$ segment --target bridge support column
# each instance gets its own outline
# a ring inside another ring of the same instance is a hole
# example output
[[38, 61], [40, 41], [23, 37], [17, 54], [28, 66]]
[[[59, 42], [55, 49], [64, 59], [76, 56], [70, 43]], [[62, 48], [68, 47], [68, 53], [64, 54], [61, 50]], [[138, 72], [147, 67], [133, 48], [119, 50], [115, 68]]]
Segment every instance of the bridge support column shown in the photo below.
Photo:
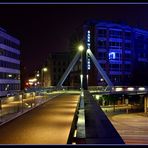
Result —
[[144, 112], [147, 113], [148, 113], [148, 95], [144, 97]]
[[86, 50], [87, 52], [86, 47], [85, 45], [84, 48], [84, 49], [81, 53], [81, 90], [87, 90], [88, 88], [88, 79], [87, 81], [88, 76], [87, 63], [87, 55]]

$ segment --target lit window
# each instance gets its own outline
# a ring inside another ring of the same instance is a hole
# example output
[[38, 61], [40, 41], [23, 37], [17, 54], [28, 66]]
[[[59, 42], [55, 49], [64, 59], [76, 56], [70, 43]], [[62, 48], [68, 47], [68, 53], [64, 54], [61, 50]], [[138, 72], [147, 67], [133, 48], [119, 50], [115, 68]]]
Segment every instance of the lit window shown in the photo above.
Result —
[[116, 58], [115, 53], [116, 52], [110, 52], [109, 55], [109, 59], [111, 60]]

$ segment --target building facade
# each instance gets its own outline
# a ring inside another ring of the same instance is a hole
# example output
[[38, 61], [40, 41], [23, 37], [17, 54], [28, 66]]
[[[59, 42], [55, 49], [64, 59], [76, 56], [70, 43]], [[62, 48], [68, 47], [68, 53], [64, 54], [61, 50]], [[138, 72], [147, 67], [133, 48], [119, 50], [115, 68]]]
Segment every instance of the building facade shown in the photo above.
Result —
[[[49, 54], [47, 61], [45, 65], [46, 68], [47, 66], [47, 70], [45, 73], [44, 70], [41, 74], [43, 78], [41, 79], [47, 84], [44, 84], [45, 87], [54, 86], [56, 86], [58, 83], [60, 79], [69, 65], [70, 61], [70, 53], [68, 52], [53, 52]], [[64, 85], [69, 85], [69, 79], [68, 77], [65, 81]]]
[[20, 90], [20, 41], [16, 38], [9, 34], [2, 28], [0, 28], [0, 97], [3, 96], [5, 96], [9, 94], [12, 94]]
[[[122, 24], [105, 21], [98, 21], [92, 20], [85, 23], [84, 28], [84, 35], [85, 39], [86, 47], [91, 49], [101, 66], [107, 74], [114, 85], [132, 85], [136, 78], [134, 77], [134, 73], [141, 70], [141, 65], [148, 66], [148, 31], [141, 29], [129, 26], [129, 25]], [[90, 76], [90, 80], [92, 83], [92, 85], [100, 85], [104, 83], [102, 77], [94, 67], [92, 62], [89, 62], [88, 72]]]

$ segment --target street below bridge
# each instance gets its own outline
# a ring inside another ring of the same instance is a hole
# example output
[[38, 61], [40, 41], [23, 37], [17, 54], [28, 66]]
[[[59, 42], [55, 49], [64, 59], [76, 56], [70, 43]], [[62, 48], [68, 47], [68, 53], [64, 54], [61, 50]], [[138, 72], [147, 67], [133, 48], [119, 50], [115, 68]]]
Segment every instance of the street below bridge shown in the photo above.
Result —
[[69, 95], [61, 95], [52, 99], [28, 112], [17, 118], [7, 123], [2, 126], [0, 126], [0, 144], [66, 144], [68, 139], [69, 134], [74, 115], [79, 99], [79, 95], [73, 95], [67, 94]]

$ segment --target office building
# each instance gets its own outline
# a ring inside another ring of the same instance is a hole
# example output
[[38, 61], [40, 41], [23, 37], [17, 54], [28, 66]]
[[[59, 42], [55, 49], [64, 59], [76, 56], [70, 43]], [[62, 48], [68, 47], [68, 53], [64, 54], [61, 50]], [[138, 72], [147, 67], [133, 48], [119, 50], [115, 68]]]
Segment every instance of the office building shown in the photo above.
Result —
[[1, 28], [0, 29], [0, 97], [5, 96], [9, 94], [12, 94], [19, 91], [20, 89], [20, 42], [19, 40], [8, 33], [7, 32], [5, 29]]
[[[144, 65], [143, 69], [144, 71], [144, 67], [146, 71], [146, 66], [148, 66], [148, 31], [146, 30], [134, 27], [121, 23], [116, 23], [109, 21], [103, 21], [89, 20], [83, 25], [85, 41], [87, 48], [90, 48], [98, 61], [113, 83], [115, 85], [133, 85], [135, 80], [140, 79], [140, 75], [136, 78], [134, 74], [135, 74], [136, 71], [141, 71], [142, 69], [141, 65]], [[92, 85], [100, 85], [104, 82], [101, 76], [98, 72], [93, 65], [94, 64], [90, 61], [89, 62], [88, 72], [90, 78], [89, 78]], [[138, 80], [137, 83], [138, 85]]]
[[[44, 84], [45, 87], [52, 86], [56, 86], [62, 76], [69, 65], [70, 61], [70, 53], [68, 52], [53, 52], [51, 53], [50, 53], [47, 59], [47, 63], [46, 61], [45, 67], [47, 67], [47, 71], [45, 73], [43, 70], [42, 75], [42, 77], [45, 77], [41, 79], [47, 84]], [[69, 77], [65, 80], [64, 85], [69, 85]]]

